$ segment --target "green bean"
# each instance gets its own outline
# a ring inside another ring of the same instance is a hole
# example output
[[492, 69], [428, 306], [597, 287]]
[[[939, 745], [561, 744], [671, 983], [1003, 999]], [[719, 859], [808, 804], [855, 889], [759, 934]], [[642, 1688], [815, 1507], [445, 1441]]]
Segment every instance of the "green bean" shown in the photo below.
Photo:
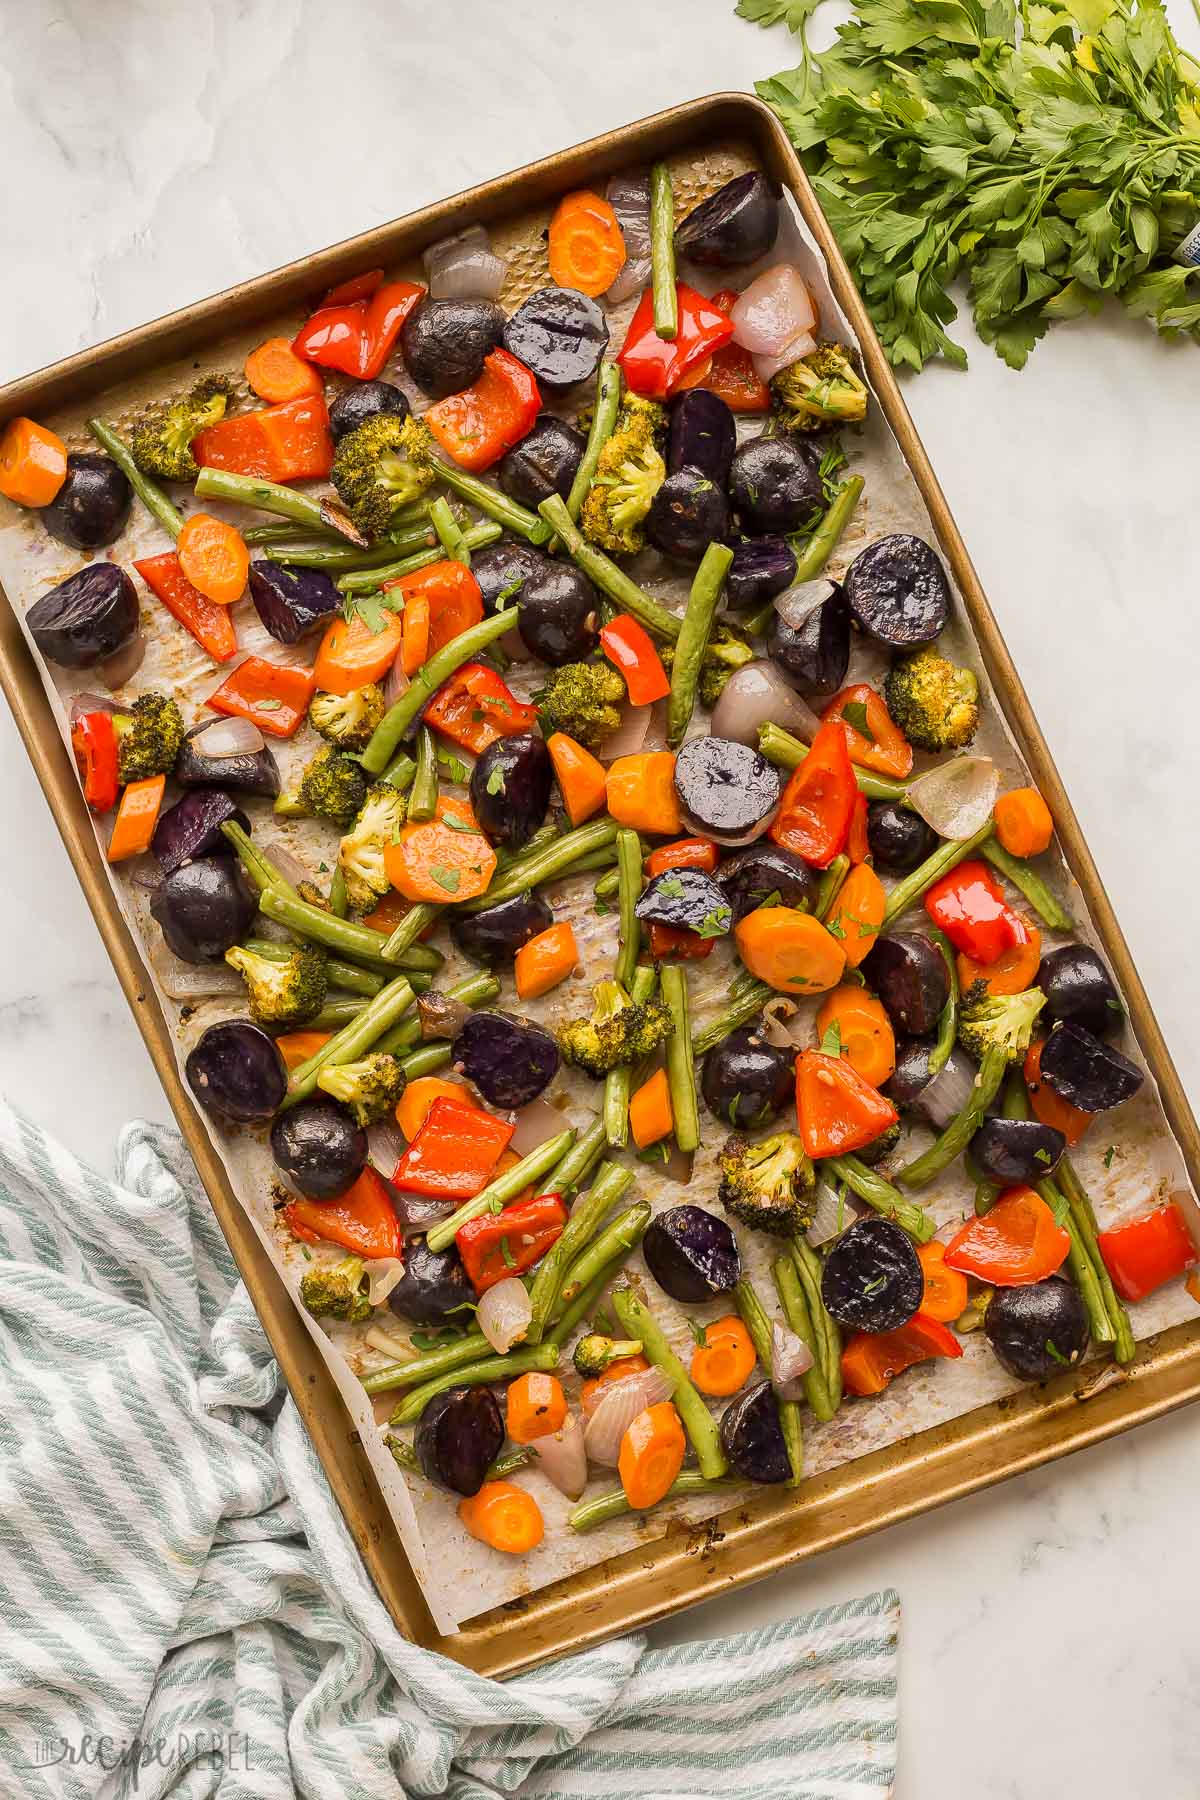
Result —
[[461, 904], [458, 910], [464, 913], [476, 913], [525, 892], [543, 882], [572, 872], [580, 858], [594, 851], [614, 844], [619, 827], [610, 819], [592, 821], [573, 829], [530, 855], [515, 859], [503, 873], [494, 878], [487, 892], [477, 898]]
[[[490, 1481], [500, 1480], [527, 1465], [536, 1453], [532, 1446], [518, 1446], [500, 1454], [489, 1466], [485, 1478]], [[414, 1447], [405, 1440], [389, 1434], [384, 1437], [387, 1447], [400, 1468], [408, 1472], [424, 1476], [424, 1472]]]
[[275, 889], [299, 898], [293, 886], [275, 867], [261, 849], [253, 843], [247, 832], [232, 819], [221, 825], [222, 834], [235, 850], [245, 872], [257, 894], [261, 895], [270, 889]]
[[177, 539], [183, 527], [183, 518], [166, 493], [156, 482], [141, 471], [127, 445], [105, 421], [95, 416], [87, 421], [87, 428], [124, 474], [133, 490], [146, 508], [173, 540]]
[[[345, 595], [373, 592], [384, 585], [443, 560], [444, 552], [439, 543], [430, 548], [418, 551], [374, 569], [344, 575], [337, 580], [336, 585], [339, 591]], [[502, 534], [501, 526], [490, 521], [470, 526], [462, 535], [465, 548], [472, 551], [483, 548], [498, 539]]]
[[464, 1202], [448, 1217], [432, 1226], [426, 1236], [427, 1247], [432, 1253], [449, 1248], [461, 1227], [488, 1212], [498, 1213], [519, 1197], [525, 1187], [540, 1180], [561, 1158], [575, 1140], [575, 1131], [565, 1130], [536, 1148], [503, 1174], [498, 1176], [473, 1198]]
[[319, 569], [331, 574], [351, 574], [370, 570], [378, 573], [399, 556], [429, 548], [438, 542], [437, 534], [430, 525], [420, 526], [365, 549], [357, 549], [341, 540], [323, 542], [313, 539], [277, 544], [268, 542], [264, 547], [269, 557], [283, 565]]
[[788, 1326], [807, 1346], [814, 1359], [812, 1366], [802, 1378], [806, 1399], [815, 1417], [823, 1423], [833, 1417], [836, 1409], [832, 1396], [829, 1392], [821, 1353], [822, 1345], [795, 1266], [789, 1257], [781, 1256], [772, 1263], [772, 1276]]
[[557, 1165], [548, 1174], [545, 1181], [546, 1191], [559, 1193], [565, 1201], [582, 1186], [606, 1147], [606, 1137], [603, 1119], [596, 1119], [590, 1127], [579, 1136]]
[[566, 873], [571, 877], [601, 869], [608, 870], [613, 869], [617, 861], [616, 845], [610, 845], [581, 856]]
[[460, 634], [432, 656], [418, 669], [405, 693], [394, 703], [375, 730], [362, 756], [362, 766], [368, 774], [377, 775], [388, 765], [409, 727], [438, 688], [461, 666], [475, 657], [511, 626], [506, 611], [486, 617]]
[[[850, 1153], [830, 1159], [826, 1168], [839, 1179], [843, 1180], [856, 1195], [884, 1217], [890, 1218], [918, 1242], [928, 1241], [935, 1234], [936, 1224], [920, 1207], [906, 1200], [894, 1185]], [[897, 1179], [904, 1179], [903, 1171]]]
[[650, 1311], [627, 1286], [618, 1286], [612, 1292], [612, 1306], [626, 1337], [640, 1339], [648, 1361], [662, 1372], [673, 1384], [672, 1400], [695, 1451], [701, 1474], [710, 1479], [716, 1479], [727, 1473], [729, 1464], [721, 1444], [716, 1423]]
[[822, 922], [828, 918], [850, 872], [851, 864], [848, 855], [841, 853], [834, 857], [820, 877], [814, 911], [816, 919]]
[[[485, 1006], [498, 997], [501, 984], [492, 974], [480, 972], [462, 979], [445, 990], [445, 996], [471, 1007]], [[412, 1018], [396, 1026], [380, 1040], [376, 1047], [381, 1052], [398, 1055], [418, 1044], [421, 1037], [421, 1026], [419, 1018]]]
[[421, 902], [412, 905], [385, 941], [381, 954], [386, 963], [408, 966], [413, 953], [422, 949], [417, 940], [440, 916], [443, 909], [431, 903]]
[[418, 736], [416, 772], [410, 791], [407, 818], [412, 821], [424, 821], [436, 817], [438, 784], [435, 740], [429, 727], [421, 726]]
[[[767, 723], [759, 728], [759, 749], [766, 758], [777, 766], [790, 771], [798, 767], [808, 754], [808, 747], [776, 723]], [[903, 802], [908, 792], [904, 784], [854, 766], [854, 775], [859, 791], [871, 799], [881, 799]]]
[[316, 499], [293, 488], [267, 480], [211, 467], [201, 467], [194, 490], [197, 499], [209, 499], [250, 506], [321, 531], [330, 530], [357, 547], [367, 548], [367, 541], [338, 502]]
[[395, 1426], [411, 1423], [419, 1419], [425, 1408], [436, 1395], [452, 1387], [483, 1385], [509, 1380], [528, 1372], [553, 1373], [558, 1364], [559, 1352], [555, 1346], [546, 1344], [513, 1351], [504, 1356], [494, 1355], [434, 1378], [407, 1394], [390, 1415], [389, 1424]]
[[681, 625], [673, 659], [666, 715], [666, 737], [668, 746], [674, 750], [682, 743], [694, 710], [700, 674], [727, 572], [733, 558], [733, 550], [725, 544], [714, 542], [709, 544], [695, 574]]
[[402, 750], [395, 757], [379, 778], [380, 781], [394, 787], [401, 792], [407, 792], [411, 787], [415, 779], [417, 766], [415, 759]]
[[[628, 1514], [633, 1511], [622, 1487], [583, 1501], [568, 1515], [567, 1523], [575, 1532], [585, 1532]], [[734, 1492], [738, 1483], [728, 1478], [709, 1479], [699, 1472], [685, 1469], [681, 1471], [659, 1505], [665, 1504], [666, 1500], [683, 1498], [699, 1494]], [[648, 1509], [639, 1509], [638, 1516], [644, 1517]]]
[[451, 1062], [453, 1055], [452, 1045], [448, 1043], [430, 1042], [400, 1059], [407, 1083], [434, 1073]]
[[817, 1346], [815, 1350], [822, 1376], [824, 1393], [833, 1414], [840, 1408], [843, 1393], [841, 1367], [842, 1343], [840, 1327], [827, 1310], [822, 1294], [823, 1263], [821, 1257], [804, 1235], [792, 1239], [790, 1246], [791, 1257], [814, 1331]]
[[1105, 1314], [1112, 1328], [1115, 1360], [1122, 1365], [1132, 1360], [1137, 1350], [1126, 1306], [1117, 1294], [1098, 1242], [1097, 1223], [1090, 1197], [1081, 1182], [1069, 1157], [1063, 1156], [1055, 1174], [1070, 1208], [1071, 1220], [1081, 1248], [1094, 1272]]
[[676, 283], [674, 244], [674, 208], [672, 183], [668, 166], [661, 162], [652, 166], [650, 177], [650, 206], [649, 219], [654, 327], [659, 339], [674, 340], [678, 332], [678, 301]]
[[641, 928], [635, 909], [643, 887], [642, 858], [638, 833], [623, 827], [616, 832], [617, 867], [619, 880], [619, 944], [614, 976], [623, 988], [629, 989], [638, 960], [641, 943]]
[[[628, 1142], [629, 1106], [633, 1082], [633, 1065], [625, 1063], [611, 1070], [605, 1078], [603, 1113], [603, 1121], [608, 1143], [612, 1148], [624, 1148]], [[657, 974], [653, 966], [640, 964], [635, 967], [629, 987], [630, 998], [636, 1004], [645, 1004], [653, 995], [657, 982]]]
[[693, 1036], [692, 1045], [693, 1056], [700, 1058], [734, 1031], [754, 1020], [761, 1012], [763, 1007], [776, 991], [765, 983], [754, 981], [742, 993], [736, 996], [725, 1010]]
[[535, 514], [488, 483], [453, 464], [440, 459], [436, 463], [438, 477], [456, 494], [502, 528], [522, 537], [535, 546], [545, 544], [551, 535], [550, 530]]
[[648, 594], [600, 550], [588, 543], [570, 516], [560, 495], [552, 494], [538, 507], [543, 519], [557, 533], [571, 558], [601, 592], [614, 601], [619, 609], [629, 613], [654, 634], [671, 642], [679, 638], [681, 619]]
[[606, 899], [618, 894], [620, 881], [620, 871], [619, 866], [608, 870], [594, 885], [593, 892], [596, 899]]
[[[799, 555], [793, 582], [797, 584], [813, 580], [819, 575], [844, 532], [856, 508], [865, 484], [861, 476], [853, 476], [843, 482], [817, 527]], [[765, 635], [775, 610], [773, 601], [769, 601], [745, 620], [744, 627], [751, 636]]]
[[651, 1210], [647, 1202], [639, 1202], [616, 1217], [587, 1247], [568, 1271], [552, 1313], [552, 1319], [564, 1308], [571, 1307], [581, 1293], [603, 1272], [611, 1269], [614, 1262], [623, 1260], [641, 1240], [650, 1223]]
[[414, 1004], [414, 991], [408, 978], [400, 974], [366, 1004], [363, 1009], [312, 1056], [292, 1072], [280, 1111], [288, 1109], [315, 1092], [319, 1071], [326, 1066], [339, 1066], [364, 1056], [391, 1025]]
[[329, 909], [333, 916], [343, 919], [347, 918], [349, 911], [349, 900], [343, 871], [339, 861], [332, 874], [329, 895]]
[[953, 1162], [964, 1151], [982, 1122], [988, 1108], [999, 1091], [1007, 1070], [1007, 1055], [1001, 1046], [991, 1046], [985, 1053], [966, 1104], [941, 1132], [930, 1147], [913, 1161], [897, 1172], [896, 1181], [909, 1189], [924, 1186]]
[[419, 1386], [432, 1379], [490, 1356], [495, 1349], [481, 1331], [475, 1329], [458, 1338], [404, 1360], [389, 1364], [362, 1378], [363, 1390], [370, 1394], [387, 1391], [400, 1387]]
[[559, 834], [558, 828], [551, 820], [541, 827], [518, 849], [511, 849], [504, 845], [496, 845], [497, 872], [502, 874], [515, 864], [550, 843], [557, 841]]
[[992, 837], [980, 846], [982, 855], [1013, 883], [1029, 902], [1047, 927], [1054, 930], [1071, 931], [1075, 929], [1073, 918], [1057, 900], [1047, 885], [1027, 861], [1011, 855]]
[[530, 1292], [532, 1310], [524, 1341], [531, 1344], [540, 1342], [555, 1301], [566, 1276], [569, 1263], [580, 1254], [597, 1232], [604, 1219], [632, 1182], [633, 1171], [608, 1162], [600, 1170], [591, 1188], [578, 1199], [561, 1234], [539, 1263]]
[[660, 977], [661, 993], [672, 1014], [673, 1028], [666, 1047], [666, 1062], [676, 1143], [683, 1153], [693, 1152], [699, 1148], [700, 1137], [693, 1050], [689, 1016], [689, 1003], [686, 973], [680, 965], [667, 963], [662, 966]]
[[601, 451], [614, 430], [620, 406], [621, 378], [619, 366], [614, 361], [602, 360], [597, 371], [595, 401], [586, 445], [565, 504], [571, 521], [577, 521], [585, 498], [595, 475]]
[[327, 546], [341, 550], [346, 548], [344, 540], [340, 541], [335, 533], [327, 529], [317, 529], [304, 525], [273, 521], [266, 524], [242, 529], [240, 535], [248, 546], [283, 546], [291, 544], [323, 542]]
[[[327, 958], [326, 973], [330, 987], [344, 989], [350, 992], [371, 997], [378, 993], [386, 983], [384, 976], [334, 958]], [[247, 939], [244, 948], [277, 964], [288, 961], [294, 952], [295, 945], [266, 939]]]
[[945, 964], [949, 983], [947, 999], [940, 1013], [935, 1043], [930, 1052], [928, 1066], [930, 1079], [940, 1073], [947, 1063], [956, 1043], [958, 1019], [959, 985], [956, 960], [953, 948], [942, 931], [932, 926], [925, 926], [925, 933], [935, 944]]
[[317, 1013], [304, 1024], [303, 1029], [313, 1031], [337, 1031], [360, 1016], [368, 1003], [365, 997], [348, 997], [327, 999]]
[[990, 838], [993, 827], [990, 819], [987, 824], [966, 840], [944, 843], [891, 891], [885, 912], [884, 926], [890, 925], [923, 895], [940, 878], [984, 846]]
[[591, 1280], [569, 1304], [557, 1304], [544, 1342], [555, 1344], [560, 1350], [582, 1321], [592, 1317], [598, 1306], [605, 1289], [620, 1271], [640, 1239], [634, 1235], [628, 1243], [623, 1243], [609, 1262], [598, 1270]]
[[[382, 934], [366, 926], [342, 919], [293, 895], [272, 887], [259, 895], [260, 910], [268, 917], [296, 932], [300, 936], [339, 951], [348, 959], [364, 963], [371, 968], [391, 972], [382, 954], [382, 948], [387, 941]], [[392, 961], [404, 967], [436, 972], [443, 960], [439, 954], [425, 946], [414, 946]]]
[[[734, 1304], [752, 1340], [758, 1361], [768, 1378], [772, 1375], [771, 1325], [751, 1281], [744, 1276], [733, 1289]], [[791, 1476], [787, 1484], [792, 1489], [799, 1485], [803, 1475], [803, 1440], [800, 1408], [796, 1400], [782, 1400], [777, 1394], [776, 1402], [783, 1436], [791, 1470]]]

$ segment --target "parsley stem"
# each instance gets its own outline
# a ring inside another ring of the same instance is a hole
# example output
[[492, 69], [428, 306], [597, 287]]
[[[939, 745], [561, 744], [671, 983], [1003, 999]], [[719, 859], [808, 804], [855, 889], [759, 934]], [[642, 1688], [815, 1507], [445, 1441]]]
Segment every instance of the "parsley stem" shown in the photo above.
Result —
[[968, 839], [943, 843], [921, 864], [891, 890], [885, 912], [884, 925], [889, 926], [912, 905], [939, 879], [984, 846], [991, 836], [993, 826], [990, 818], [988, 823]]
[[388, 1422], [392, 1427], [410, 1423], [419, 1419], [426, 1406], [438, 1394], [451, 1387], [462, 1385], [483, 1385], [510, 1380], [523, 1373], [554, 1373], [560, 1354], [555, 1346], [546, 1344], [517, 1350], [504, 1355], [493, 1354], [473, 1363], [469, 1363], [435, 1377], [409, 1392], [393, 1411]]
[[654, 634], [671, 642], [679, 638], [681, 619], [647, 593], [603, 552], [587, 542], [569, 514], [561, 496], [552, 493], [539, 506], [540, 515], [558, 535], [573, 561], [618, 608], [629, 613]]
[[462, 499], [472, 505], [496, 524], [535, 545], [545, 544], [552, 534], [548, 525], [535, 514], [485, 481], [442, 459], [435, 459], [434, 465], [439, 479]]
[[641, 1340], [646, 1359], [674, 1384], [672, 1400], [694, 1449], [701, 1474], [710, 1479], [718, 1479], [728, 1472], [728, 1461], [720, 1441], [717, 1425], [652, 1313], [628, 1286], [620, 1285], [612, 1291], [612, 1306], [626, 1338]]
[[546, 1141], [485, 1187], [478, 1195], [459, 1206], [449, 1217], [438, 1222], [427, 1232], [426, 1243], [431, 1252], [445, 1250], [452, 1244], [459, 1229], [470, 1221], [493, 1209], [499, 1211], [518, 1198], [527, 1185], [538, 1182], [560, 1160], [575, 1141], [575, 1130], [567, 1130]]
[[677, 964], [665, 963], [660, 970], [661, 995], [672, 1013], [673, 1029], [666, 1046], [666, 1061], [675, 1139], [681, 1152], [690, 1153], [699, 1149], [700, 1137], [693, 1048], [689, 1016], [689, 999], [686, 972]]
[[201, 467], [194, 489], [196, 499], [209, 499], [247, 506], [323, 531], [333, 530], [341, 538], [360, 548], [367, 548], [367, 541], [337, 502], [316, 499], [287, 486], [261, 478], [210, 467]]
[[661, 162], [652, 166], [650, 176], [649, 234], [650, 238], [654, 328], [659, 339], [673, 341], [678, 335], [678, 304], [674, 244], [674, 207], [672, 182], [669, 167]]
[[[339, 591], [346, 595], [374, 591], [384, 585], [442, 560], [445, 554], [439, 543], [430, 548], [420, 550], [379, 567], [342, 576], [336, 583]], [[489, 521], [469, 527], [463, 534], [463, 544], [470, 552], [482, 548], [498, 539], [502, 533], [499, 524]]]
[[[851, 476], [842, 484], [798, 558], [793, 585], [813, 580], [820, 574], [845, 530], [857, 506], [865, 485], [863, 476]], [[750, 636], [766, 635], [775, 612], [774, 601], [770, 600], [744, 621], [744, 628]]]
[[595, 474], [601, 451], [614, 430], [620, 406], [621, 376], [619, 366], [614, 361], [602, 360], [597, 371], [595, 401], [586, 445], [567, 497], [566, 508], [572, 521], [577, 521], [585, 498]]
[[[744, 1277], [736, 1285], [733, 1292], [734, 1304], [752, 1340], [758, 1361], [769, 1380], [772, 1374], [771, 1326], [761, 1302], [750, 1280]], [[801, 1411], [798, 1401], [782, 1399], [776, 1396], [777, 1408], [791, 1473], [787, 1486], [792, 1489], [799, 1485], [803, 1476], [803, 1443]]]
[[522, 893], [554, 877], [563, 876], [573, 871], [581, 859], [593, 852], [612, 847], [619, 827], [610, 819], [593, 821], [575, 828], [529, 855], [516, 858], [491, 884], [487, 892], [472, 900], [462, 903], [460, 909], [464, 913], [479, 912]]
[[127, 478], [133, 490], [146, 508], [173, 540], [177, 539], [183, 527], [183, 517], [163, 489], [139, 468], [123, 439], [104, 421], [97, 417], [87, 420], [87, 428]]
[[415, 673], [407, 690], [392, 706], [376, 728], [362, 756], [362, 767], [369, 775], [379, 775], [386, 768], [408, 730], [437, 689], [464, 664], [474, 658], [512, 626], [506, 611], [486, 617], [458, 635], [426, 661]]
[[[582, 1533], [627, 1515], [634, 1510], [621, 1487], [580, 1502], [568, 1516], [567, 1522], [572, 1530]], [[737, 1484], [729, 1478], [710, 1478], [695, 1470], [683, 1469], [658, 1505], [670, 1500], [702, 1494], [732, 1492]], [[645, 1517], [645, 1510], [640, 1510], [638, 1516]]]
[[[409, 792], [408, 819], [412, 821], [425, 821], [435, 817], [438, 797], [438, 784], [435, 741], [430, 728], [422, 726], [419, 732], [415, 775]], [[390, 937], [384, 951], [392, 944]]]
[[1026, 860], [1011, 855], [993, 838], [989, 838], [980, 847], [982, 855], [1013, 883], [1029, 902], [1047, 927], [1053, 930], [1070, 931], [1074, 929], [1074, 922], [1071, 916], [1059, 903], [1043, 880]]
[[581, 1281], [572, 1271], [569, 1283], [567, 1279], [569, 1265], [588, 1246], [611, 1209], [622, 1197], [633, 1180], [633, 1171], [610, 1161], [603, 1165], [590, 1188], [575, 1202], [564, 1229], [539, 1263], [530, 1291], [531, 1315], [524, 1341], [532, 1345], [540, 1342], [560, 1290], [567, 1304], [587, 1283], [591, 1275], [586, 1273]]
[[[777, 766], [790, 771], [799, 766], [809, 752], [809, 747], [777, 724], [769, 722], [759, 727], [759, 749], [767, 759]], [[855, 766], [855, 778], [858, 789], [870, 799], [882, 799], [903, 803], [908, 792], [905, 784], [870, 772]]]
[[[936, 1229], [935, 1221], [919, 1206], [906, 1200], [897, 1187], [850, 1153], [828, 1160], [828, 1171], [847, 1185], [857, 1196], [883, 1217], [890, 1218], [919, 1243], [927, 1241], [934, 1236]], [[956, 1148], [937, 1167], [945, 1167], [958, 1152]], [[928, 1175], [922, 1172], [922, 1180], [930, 1179], [937, 1170], [933, 1168]], [[973, 1133], [973, 1126], [960, 1145], [960, 1150]], [[987, 1103], [994, 1097], [994, 1088]], [[897, 1179], [904, 1179], [906, 1171]]]

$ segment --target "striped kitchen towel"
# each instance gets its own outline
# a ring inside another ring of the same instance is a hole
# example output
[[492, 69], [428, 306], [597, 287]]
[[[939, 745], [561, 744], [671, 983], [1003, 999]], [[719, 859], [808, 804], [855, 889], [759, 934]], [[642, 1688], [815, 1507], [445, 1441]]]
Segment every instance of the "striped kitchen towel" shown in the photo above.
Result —
[[0, 1102], [0, 1800], [220, 1796], [220, 1800], [373, 1800], [445, 1794], [459, 1800], [712, 1796], [742, 1800], [860, 1800], [889, 1793], [895, 1769], [899, 1600], [887, 1591], [739, 1637], [651, 1652], [634, 1636], [498, 1684], [399, 1637], [362, 1567], [177, 1134], [145, 1123], [127, 1126], [118, 1145], [118, 1181], [107, 1181]]

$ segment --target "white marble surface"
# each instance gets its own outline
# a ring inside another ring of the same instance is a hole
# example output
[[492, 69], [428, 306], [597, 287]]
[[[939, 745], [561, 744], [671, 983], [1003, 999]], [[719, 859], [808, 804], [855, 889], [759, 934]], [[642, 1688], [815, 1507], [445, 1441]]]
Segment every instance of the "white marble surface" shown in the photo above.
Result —
[[[27, 0], [6, 10], [0, 46], [0, 234], [7, 276], [0, 290], [0, 379], [6, 379], [249, 275], [589, 135], [710, 90], [743, 87], [793, 60], [785, 32], [760, 33], [732, 17], [731, 0], [450, 0], [318, 7], [301, 0]], [[1200, 1094], [1195, 925], [1200, 866], [1194, 797], [1200, 785], [1200, 643], [1196, 623], [1195, 482], [1200, 356], [1115, 316], [1058, 330], [1018, 378], [975, 342], [968, 376], [933, 369], [907, 387], [912, 408], [1062, 770], [1189, 1091]], [[725, 1632], [890, 1582], [904, 1597], [901, 1800], [1055, 1800], [1087, 1791], [1090, 1800], [1191, 1800], [1200, 1790], [1193, 1544], [1200, 1456], [1195, 1414], [1184, 1413], [679, 1620], [663, 1637]], [[0, 715], [0, 833], [11, 854], [0, 897], [0, 1090], [104, 1167], [118, 1126], [132, 1115], [164, 1116], [164, 1103], [7, 714]], [[1198, 28], [1173, 0], [1179, 34], [1196, 47]]]

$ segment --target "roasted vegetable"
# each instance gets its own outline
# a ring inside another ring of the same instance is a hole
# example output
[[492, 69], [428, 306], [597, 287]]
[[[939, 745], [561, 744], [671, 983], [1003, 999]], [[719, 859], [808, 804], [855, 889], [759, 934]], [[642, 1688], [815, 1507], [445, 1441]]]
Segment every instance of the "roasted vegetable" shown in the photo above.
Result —
[[360, 767], [332, 745], [325, 745], [307, 764], [294, 791], [281, 795], [275, 804], [275, 810], [286, 815], [322, 818], [343, 827], [347, 826], [363, 805], [367, 791], [367, 781]]
[[640, 1339], [616, 1340], [602, 1334], [592, 1333], [579, 1340], [572, 1356], [576, 1372], [584, 1379], [598, 1379], [615, 1361], [640, 1355], [643, 1347]]
[[130, 713], [115, 714], [114, 720], [119, 740], [119, 773], [122, 784], [172, 772], [183, 743], [186, 729], [179, 707], [173, 698], [149, 691], [137, 698]]
[[808, 355], [780, 371], [770, 383], [780, 409], [781, 422], [786, 430], [801, 432], [818, 431], [831, 424], [844, 424], [862, 421], [867, 411], [868, 389], [853, 366], [850, 352], [840, 344], [825, 341]]
[[200, 381], [185, 395], [169, 403], [149, 409], [136, 421], [129, 434], [129, 448], [137, 465], [145, 474], [166, 481], [194, 482], [200, 470], [191, 450], [192, 442], [200, 432], [218, 423], [225, 415], [228, 402], [237, 389], [229, 377], [211, 376]]
[[364, 1128], [381, 1121], [392, 1112], [406, 1085], [406, 1075], [400, 1061], [390, 1054], [375, 1051], [360, 1060], [322, 1067], [317, 1076], [317, 1085], [333, 1099], [346, 1107], [357, 1124]]
[[816, 1180], [814, 1169], [797, 1133], [783, 1132], [755, 1143], [737, 1134], [726, 1141], [720, 1157], [721, 1181], [718, 1197], [725, 1210], [750, 1227], [780, 1235], [795, 1235], [811, 1224], [815, 1209]]
[[884, 681], [884, 698], [892, 719], [912, 745], [930, 751], [965, 748], [974, 738], [979, 723], [978, 682], [974, 672], [958, 667], [934, 649], [926, 647], [892, 665]]
[[1012, 995], [992, 995], [983, 980], [974, 983], [962, 998], [958, 1026], [958, 1038], [964, 1049], [979, 1062], [990, 1048], [999, 1047], [1003, 1049], [1010, 1064], [1022, 1059], [1029, 1046], [1034, 1023], [1045, 1004], [1045, 998], [1040, 989], [1034, 987]]
[[397, 516], [432, 484], [436, 473], [431, 454], [431, 439], [427, 426], [415, 419], [381, 412], [339, 440], [330, 479], [360, 530], [373, 537], [385, 537]]
[[732, 673], [754, 659], [755, 652], [747, 641], [726, 627], [720, 626], [713, 634], [705, 650], [698, 681], [698, 697], [701, 705], [710, 711], [714, 708]]
[[301, 1279], [300, 1296], [305, 1308], [314, 1317], [328, 1317], [355, 1324], [371, 1316], [373, 1309], [366, 1291], [364, 1265], [360, 1257], [350, 1256], [334, 1264], [319, 1265], [306, 1270]]
[[592, 750], [596, 750], [605, 736], [615, 730], [620, 722], [620, 708], [626, 697], [626, 685], [620, 674], [607, 662], [570, 663], [553, 671], [545, 685], [534, 697], [538, 707], [543, 734], [548, 738], [555, 732], [562, 732]]
[[628, 393], [622, 404], [615, 429], [601, 451], [595, 474], [583, 504], [579, 522], [586, 538], [611, 554], [634, 554], [645, 545], [644, 522], [657, 492], [667, 475], [666, 464], [658, 445], [666, 429], [666, 414], [661, 405]]
[[319, 691], [315, 693], [309, 707], [309, 722], [322, 738], [344, 750], [353, 751], [364, 749], [386, 710], [382, 688], [373, 681], [344, 695]]
[[388, 783], [380, 782], [370, 788], [349, 832], [342, 838], [338, 852], [338, 865], [342, 873], [350, 906], [360, 912], [369, 911], [391, 886], [385, 867], [385, 852], [406, 819], [407, 795]]
[[591, 1018], [569, 1022], [558, 1034], [560, 1048], [566, 1060], [599, 1080], [617, 1067], [636, 1062], [653, 1053], [672, 1031], [670, 1009], [658, 998], [635, 1004], [620, 983], [610, 979], [601, 982], [593, 989], [595, 1005]]
[[247, 985], [251, 1018], [258, 1024], [273, 1030], [287, 1030], [302, 1025], [313, 1017], [324, 1004], [328, 984], [325, 954], [314, 945], [305, 943], [297, 946], [285, 962], [274, 962], [241, 946], [234, 946], [225, 953], [225, 961], [241, 974]]

